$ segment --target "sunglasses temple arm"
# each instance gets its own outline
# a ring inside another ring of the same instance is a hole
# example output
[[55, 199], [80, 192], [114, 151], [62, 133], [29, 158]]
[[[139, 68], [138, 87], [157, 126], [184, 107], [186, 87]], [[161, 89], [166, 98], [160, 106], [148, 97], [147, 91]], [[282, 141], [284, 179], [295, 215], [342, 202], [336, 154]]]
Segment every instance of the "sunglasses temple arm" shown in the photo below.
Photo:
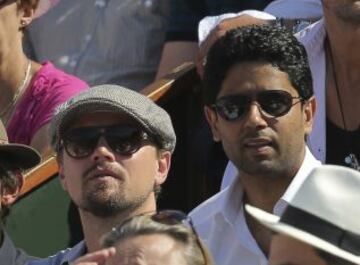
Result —
[[204, 264], [207, 265], [209, 262], [203, 246], [203, 244], [200, 239], [199, 235], [196, 230], [193, 222], [191, 218], [189, 217], [188, 216], [189, 222], [189, 223], [191, 227], [196, 238], [196, 240], [201, 252], [204, 259]]

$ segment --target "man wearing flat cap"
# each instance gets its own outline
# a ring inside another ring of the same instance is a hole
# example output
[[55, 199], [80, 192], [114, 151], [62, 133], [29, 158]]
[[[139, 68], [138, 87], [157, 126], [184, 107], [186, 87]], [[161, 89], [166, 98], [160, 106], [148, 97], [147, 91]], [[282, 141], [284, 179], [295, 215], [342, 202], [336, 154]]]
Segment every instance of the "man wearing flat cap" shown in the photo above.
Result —
[[101, 248], [99, 240], [103, 234], [110, 231], [115, 225], [132, 216], [156, 211], [156, 195], [159, 191], [160, 186], [166, 179], [170, 165], [170, 158], [175, 146], [176, 139], [170, 118], [167, 112], [143, 95], [128, 89], [113, 85], [101, 85], [89, 89], [60, 106], [51, 124], [51, 136], [53, 148], [57, 152], [60, 179], [63, 186], [79, 210], [85, 239], [73, 248], [46, 259], [30, 262], [29, 265], [48, 264], [54, 265], [71, 263], [79, 257], [87, 253], [91, 253]]
[[3, 222], [9, 211], [9, 206], [15, 201], [18, 196], [24, 182], [24, 178], [22, 174], [22, 170], [26, 170], [35, 166], [39, 163], [41, 159], [39, 154], [35, 150], [28, 146], [20, 144], [10, 144], [3, 124], [0, 120], [0, 193], [1, 197], [0, 206], [0, 264], [13, 265], [20, 265], [24, 264], [28, 257], [25, 253], [15, 247], [9, 237], [4, 230], [3, 226]]

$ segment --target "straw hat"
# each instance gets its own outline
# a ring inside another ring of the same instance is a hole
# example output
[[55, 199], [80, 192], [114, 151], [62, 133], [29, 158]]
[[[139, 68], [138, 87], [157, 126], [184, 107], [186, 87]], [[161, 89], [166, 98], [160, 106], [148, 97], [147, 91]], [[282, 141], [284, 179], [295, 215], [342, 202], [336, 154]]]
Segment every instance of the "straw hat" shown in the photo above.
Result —
[[17, 165], [22, 169], [28, 169], [33, 167], [40, 163], [41, 158], [38, 152], [34, 149], [26, 145], [13, 143], [9, 143], [8, 138], [5, 127], [0, 120], [0, 157], [5, 160], [8, 160], [15, 163]]

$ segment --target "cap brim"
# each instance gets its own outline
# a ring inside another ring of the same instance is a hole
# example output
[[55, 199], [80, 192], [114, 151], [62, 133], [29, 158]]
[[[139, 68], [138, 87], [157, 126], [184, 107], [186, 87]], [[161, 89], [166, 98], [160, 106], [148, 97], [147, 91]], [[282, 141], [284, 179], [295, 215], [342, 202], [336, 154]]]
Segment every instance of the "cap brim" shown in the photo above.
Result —
[[271, 230], [281, 234], [283, 234], [298, 240], [322, 250], [336, 256], [356, 264], [360, 264], [360, 257], [352, 254], [341, 249], [333, 245], [322, 239], [304, 231], [296, 228], [292, 226], [280, 222], [280, 217], [274, 215], [255, 207], [249, 205], [245, 205], [245, 208], [248, 213], [262, 224], [267, 227]]
[[34, 149], [28, 146], [20, 144], [8, 144], [4, 145], [0, 145], [0, 155], [5, 157], [4, 158], [17, 164], [20, 168], [25, 169], [29, 169], [37, 165], [41, 162], [41, 157], [39, 153]]

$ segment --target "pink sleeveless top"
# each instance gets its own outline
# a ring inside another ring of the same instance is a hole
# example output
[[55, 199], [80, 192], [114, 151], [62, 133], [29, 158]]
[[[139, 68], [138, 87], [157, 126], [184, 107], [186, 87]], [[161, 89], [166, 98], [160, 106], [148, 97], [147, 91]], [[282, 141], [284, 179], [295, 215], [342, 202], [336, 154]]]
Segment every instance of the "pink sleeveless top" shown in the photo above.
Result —
[[20, 143], [29, 145], [33, 137], [39, 129], [50, 121], [57, 106], [71, 98], [80, 92], [88, 88], [88, 86], [85, 82], [54, 67], [52, 63], [46, 61], [32, 79], [30, 84], [25, 93], [16, 107], [10, 121], [8, 122], [7, 131], [10, 142]]

